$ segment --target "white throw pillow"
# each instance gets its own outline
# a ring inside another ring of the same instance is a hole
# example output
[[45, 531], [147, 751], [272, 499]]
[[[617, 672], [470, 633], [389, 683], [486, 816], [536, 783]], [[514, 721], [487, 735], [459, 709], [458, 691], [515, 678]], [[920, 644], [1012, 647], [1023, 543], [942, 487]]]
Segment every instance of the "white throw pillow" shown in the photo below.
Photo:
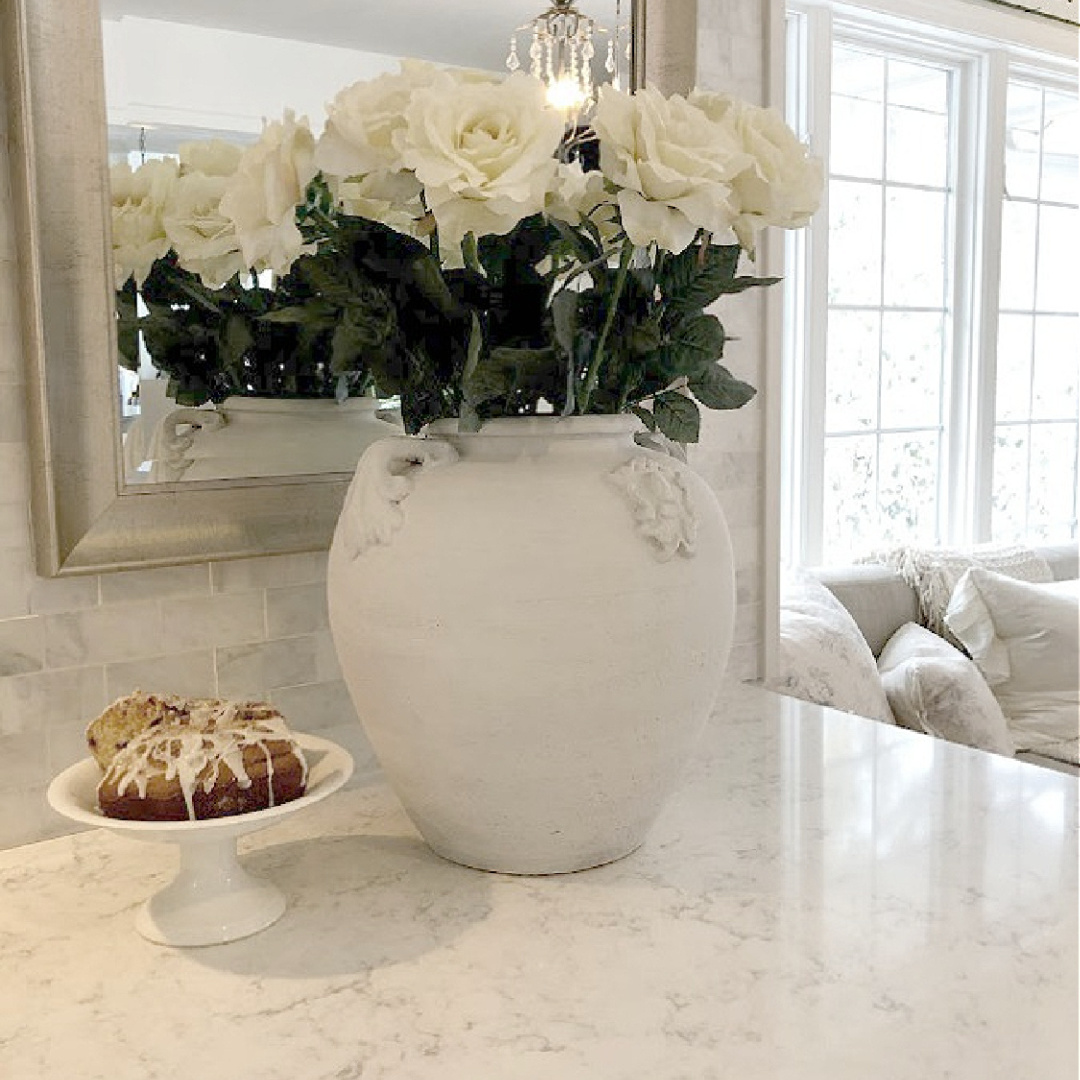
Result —
[[889, 704], [899, 724], [953, 742], [1009, 756], [1016, 752], [1006, 717], [988, 685], [973, 662], [944, 639], [916, 623], [907, 623], [896, 631], [884, 647], [877, 663]]
[[944, 617], [948, 626], [965, 647], [988, 682], [1007, 717], [1017, 750], [1031, 750], [1076, 763], [1080, 728], [1080, 581], [1031, 584], [975, 567], [961, 577]]
[[918, 597], [924, 625], [949, 640], [950, 634], [944, 619], [945, 612], [959, 579], [968, 569], [977, 567], [1031, 582], [1052, 582], [1053, 574], [1046, 560], [1030, 548], [1013, 545], [982, 545], [966, 549], [902, 547], [874, 554], [873, 560], [894, 568], [915, 591]]
[[823, 584], [804, 574], [784, 580], [779, 621], [778, 674], [767, 682], [770, 689], [808, 701], [890, 723], [894, 720], [881, 683], [873, 653], [851, 615]]

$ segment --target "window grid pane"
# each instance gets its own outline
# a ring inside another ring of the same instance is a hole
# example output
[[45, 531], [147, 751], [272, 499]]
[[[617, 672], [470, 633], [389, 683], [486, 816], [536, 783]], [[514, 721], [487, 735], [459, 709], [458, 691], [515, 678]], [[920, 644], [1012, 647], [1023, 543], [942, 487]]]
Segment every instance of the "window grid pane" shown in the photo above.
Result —
[[946, 337], [950, 319], [953, 180], [949, 151], [954, 114], [953, 97], [954, 71], [946, 65], [900, 59], [888, 52], [834, 45], [830, 186], [830, 216], [823, 509], [823, 553], [829, 561], [842, 560], [886, 543], [937, 541], [943, 465]]
[[1077, 153], [1074, 138], [1077, 116], [1077, 97], [1020, 81], [1009, 81], [1006, 111], [1006, 188], [1003, 206], [995, 397], [995, 437], [993, 446], [991, 536], [996, 542], [1062, 540], [1077, 536], [1077, 441], [1080, 434], [1080, 316], [1074, 270], [1079, 211], [1076, 206]]

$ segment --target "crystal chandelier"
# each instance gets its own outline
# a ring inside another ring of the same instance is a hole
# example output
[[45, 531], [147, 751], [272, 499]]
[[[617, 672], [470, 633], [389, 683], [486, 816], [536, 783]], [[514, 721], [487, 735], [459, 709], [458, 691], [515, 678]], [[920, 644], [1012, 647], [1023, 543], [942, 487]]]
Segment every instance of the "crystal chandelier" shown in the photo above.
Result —
[[572, 0], [552, 0], [552, 7], [529, 23], [519, 27], [511, 39], [506, 65], [512, 73], [521, 67], [517, 43], [517, 32], [531, 32], [529, 54], [531, 74], [543, 80], [547, 86], [547, 95], [549, 103], [569, 116], [585, 112], [595, 101], [592, 62], [595, 54], [594, 35], [608, 35], [605, 69], [615, 87], [619, 86], [619, 66], [617, 58], [624, 32], [621, 23], [621, 0], [617, 0], [616, 28], [613, 34], [596, 24], [595, 20], [578, 11]]

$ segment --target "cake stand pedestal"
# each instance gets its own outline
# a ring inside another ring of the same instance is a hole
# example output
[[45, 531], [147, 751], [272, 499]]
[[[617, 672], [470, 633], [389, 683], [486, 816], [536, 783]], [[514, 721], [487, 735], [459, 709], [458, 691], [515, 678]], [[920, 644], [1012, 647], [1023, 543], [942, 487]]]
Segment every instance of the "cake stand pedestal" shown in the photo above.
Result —
[[278, 887], [248, 873], [237, 858], [237, 834], [223, 835], [219, 832], [211, 837], [179, 840], [180, 866], [177, 875], [165, 888], [148, 899], [138, 911], [135, 926], [142, 936], [156, 943], [177, 946], [195, 946], [222, 943], [252, 935], [276, 922], [286, 910], [286, 898]]

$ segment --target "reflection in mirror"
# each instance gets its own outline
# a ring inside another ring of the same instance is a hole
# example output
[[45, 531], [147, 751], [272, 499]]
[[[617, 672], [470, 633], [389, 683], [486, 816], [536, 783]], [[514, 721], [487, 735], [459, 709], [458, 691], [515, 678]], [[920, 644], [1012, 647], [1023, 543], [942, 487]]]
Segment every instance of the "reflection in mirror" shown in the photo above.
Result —
[[[545, 40], [534, 35], [532, 22], [544, 9], [536, 0], [432, 5], [431, 0], [397, 0], [393, 5], [342, 0], [321, 4], [317, 20], [286, 0], [258, 4], [209, 0], [101, 0], [114, 244], [118, 253], [119, 425], [126, 485], [226, 478], [351, 472], [361, 451], [398, 424], [393, 399], [367, 374], [364, 352], [372, 346], [347, 307], [315, 280], [312, 261], [250, 265], [226, 214], [231, 180], [242, 168], [240, 154], [272, 123], [287, 117], [281, 137], [293, 140], [290, 175], [299, 202], [313, 202], [299, 159], [306, 153], [318, 169], [328, 104], [346, 87], [398, 72], [404, 56], [451, 69], [470, 69], [499, 79], [515, 68], [546, 68]], [[573, 70], [591, 74], [568, 89], [588, 95], [598, 83], [631, 84], [630, 0], [587, 0], [581, 6], [580, 62]], [[149, 202], [163, 205], [158, 233], [147, 232]], [[551, 101], [568, 86], [551, 79]], [[416, 233], [416, 223], [383, 221]], [[315, 250], [314, 231], [304, 231], [308, 250]]]
[[[15, 234], [21, 279], [19, 318], [27, 373], [27, 423], [31, 462], [31, 505], [37, 571], [42, 577], [326, 549], [341, 507], [350, 473], [338, 472], [157, 483], [126, 483], [120, 452], [115, 276], [109, 243], [109, 176], [103, 135], [106, 115], [102, 47], [103, 13], [100, 0], [0, 0], [0, 78], [4, 79], [5, 120], [9, 134]], [[140, 133], [193, 126], [195, 136], [226, 129], [243, 132], [227, 99], [203, 96], [202, 117], [136, 114], [132, 95], [121, 95], [129, 144], [118, 151], [138, 151]], [[280, 9], [302, 28], [300, 35], [269, 27], [263, 36], [304, 40], [314, 19], [309, 5], [184, 0], [179, 9], [196, 14]], [[146, 67], [167, 69], [177, 81], [193, 72], [196, 86], [208, 71], [228, 68], [233, 60], [227, 44], [198, 58], [171, 48], [161, 57], [135, 51]], [[297, 70], [299, 84], [314, 76], [311, 63], [296, 60], [303, 46], [286, 41], [270, 69], [273, 82]], [[631, 0], [634, 86], [644, 68], [645, 0]], [[459, 0], [451, 28], [445, 20], [428, 37], [457, 41], [465, 7], [492, 11], [497, 7], [477, 0]], [[449, 4], [430, 0], [422, 18], [412, 17], [407, 40], [415, 40]], [[354, 1], [362, 26], [377, 25], [376, 11], [405, 5]], [[263, 117], [286, 104], [283, 98], [246, 111], [249, 140]], [[514, 28], [538, 9], [499, 25], [500, 54]], [[175, 13], [146, 0], [138, 5], [142, 15]], [[324, 103], [296, 99], [287, 104], [312, 111]], [[378, 51], [404, 52], [386, 43]], [[118, 11], [104, 11], [116, 24]], [[121, 79], [137, 86], [130, 72]]]

